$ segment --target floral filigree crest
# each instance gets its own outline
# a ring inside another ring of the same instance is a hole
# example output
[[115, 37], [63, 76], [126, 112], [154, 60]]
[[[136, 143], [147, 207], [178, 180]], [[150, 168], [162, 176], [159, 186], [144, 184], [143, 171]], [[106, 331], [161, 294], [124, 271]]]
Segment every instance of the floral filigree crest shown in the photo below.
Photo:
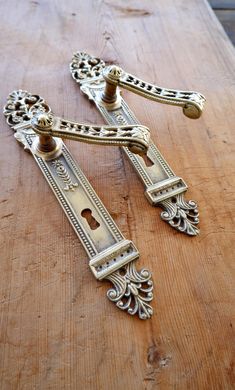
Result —
[[198, 234], [200, 229], [196, 226], [199, 222], [199, 214], [196, 202], [191, 200], [187, 201], [184, 198], [184, 194], [182, 193], [173, 197], [163, 200], [158, 204], [165, 209], [161, 214], [161, 218], [165, 221], [169, 223], [172, 227], [180, 231], [189, 235], [194, 236]]
[[[38, 95], [33, 95], [28, 92], [24, 90], [16, 90], [8, 95], [6, 106], [5, 104], [3, 111], [6, 118], [7, 123], [13, 128], [18, 125], [24, 124], [28, 124], [36, 113], [43, 112], [51, 112], [51, 110], [43, 98]], [[26, 150], [30, 150], [30, 147], [25, 136], [34, 134], [32, 128], [27, 128], [27, 126], [24, 128], [17, 129], [14, 135], [17, 140], [18, 141], [23, 144]]]
[[72, 74], [72, 77], [78, 82], [79, 82], [85, 79], [89, 79], [98, 77], [102, 75], [103, 70], [105, 66], [105, 62], [102, 60], [98, 58], [92, 56], [84, 52], [78, 52], [73, 55], [72, 61], [70, 65], [70, 69]]
[[7, 103], [4, 108], [3, 112], [6, 118], [8, 124], [12, 127], [16, 125], [30, 121], [35, 114], [35, 112], [51, 112], [51, 110], [43, 98], [38, 95], [33, 95], [26, 91], [22, 90], [15, 90], [8, 96]]
[[133, 261], [124, 267], [108, 276], [107, 279], [113, 283], [114, 287], [108, 290], [107, 295], [111, 301], [116, 303], [116, 306], [122, 310], [125, 310], [131, 315], [139, 314], [138, 315], [140, 319], [147, 319], [151, 317], [153, 313], [153, 310], [149, 303], [153, 298], [153, 283], [151, 279], [151, 273], [146, 269], [142, 269], [139, 273], [136, 269], [135, 264]]

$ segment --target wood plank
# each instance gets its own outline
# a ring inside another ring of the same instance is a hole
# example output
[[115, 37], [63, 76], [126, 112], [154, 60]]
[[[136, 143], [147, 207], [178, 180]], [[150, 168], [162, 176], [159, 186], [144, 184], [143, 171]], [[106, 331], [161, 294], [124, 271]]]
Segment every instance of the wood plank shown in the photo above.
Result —
[[235, 213], [234, 194], [234, 143], [235, 99], [234, 76], [235, 57], [233, 48], [209, 5], [203, 0], [158, 0], [149, 1], [133, 0], [127, 4], [125, 0], [99, 2], [70, 0], [49, 2], [45, 0], [0, 2], [1, 21], [0, 43], [1, 106], [11, 90], [22, 88], [45, 97], [56, 114], [72, 119], [101, 123], [101, 117], [80, 93], [68, 71], [68, 64], [74, 51], [85, 50], [121, 66], [144, 79], [173, 88], [200, 90], [207, 98], [207, 107], [201, 119], [194, 121], [188, 119], [176, 108], [160, 106], [127, 92], [124, 96], [142, 123], [151, 128], [153, 138], [177, 174], [183, 177], [190, 186], [188, 196], [199, 202], [201, 221], [201, 235], [192, 239], [174, 231], [159, 219], [159, 210], [150, 206], [144, 198], [142, 186], [128, 162], [118, 149], [101, 148], [66, 142], [126, 237], [134, 240], [141, 253], [140, 265], [145, 265], [152, 270], [155, 284], [154, 318], [146, 322], [128, 316], [117, 309], [105, 297], [108, 283], [95, 281], [88, 268], [86, 254], [41, 174], [29, 155], [16, 143], [10, 129], [1, 115], [0, 169], [1, 175], [0, 214], [1, 221], [0, 326], [0, 386], [1, 390], [16, 389], [81, 389], [92, 390], [147, 389], [232, 389], [234, 384], [233, 358], [234, 332], [234, 217]]

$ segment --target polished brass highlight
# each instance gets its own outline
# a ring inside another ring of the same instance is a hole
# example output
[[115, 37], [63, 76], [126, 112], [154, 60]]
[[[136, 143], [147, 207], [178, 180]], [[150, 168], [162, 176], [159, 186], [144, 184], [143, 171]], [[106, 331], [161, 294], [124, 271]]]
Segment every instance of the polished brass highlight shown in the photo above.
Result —
[[[199, 118], [203, 110], [205, 99], [200, 93], [188, 91], [179, 91], [158, 87], [137, 78], [137, 77], [127, 73], [116, 65], [106, 66], [103, 60], [92, 56], [83, 52], [78, 52], [74, 54], [70, 67], [71, 74], [73, 78], [80, 86], [81, 91], [91, 100], [93, 101], [104, 118], [111, 125], [122, 125], [135, 124], [139, 122], [124, 100], [121, 98], [118, 86], [126, 89], [158, 102], [172, 105], [182, 107], [185, 115], [190, 118]], [[147, 158], [150, 164], [148, 166], [142, 157], [131, 153], [129, 149], [123, 148], [130, 161], [140, 177], [145, 187], [145, 194], [148, 200], [152, 205], [162, 207], [164, 211], [161, 214], [161, 218], [179, 231], [194, 237], [200, 232], [197, 226], [199, 222], [199, 215], [196, 202], [192, 201], [185, 201], [184, 194], [188, 188], [184, 180], [177, 176], [175, 174], [160, 152], [155, 144], [150, 139], [150, 143], [147, 153]]]
[[[150, 272], [146, 269], [137, 271], [135, 264], [139, 257], [139, 253], [132, 241], [125, 239], [121, 232], [97, 195], [84, 174], [62, 141], [58, 138], [54, 138], [54, 134], [63, 136], [65, 131], [68, 139], [72, 133], [76, 140], [80, 140], [80, 133], [69, 126], [70, 122], [61, 119], [53, 115], [50, 108], [43, 98], [37, 95], [32, 95], [26, 91], [18, 90], [11, 93], [4, 108], [4, 114], [8, 123], [15, 132], [15, 138], [24, 145], [25, 149], [31, 152], [33, 156], [69, 220], [74, 230], [80, 239], [90, 259], [89, 264], [91, 270], [96, 279], [100, 280], [107, 279], [112, 283], [112, 287], [108, 290], [107, 295], [110, 300], [115, 303], [117, 307], [132, 315], [137, 314], [140, 319], [147, 319], [152, 316], [153, 310], [150, 304], [153, 298], [153, 285]], [[129, 147], [131, 144], [131, 139], [133, 135], [133, 144], [146, 146], [142, 139], [130, 133], [135, 126], [128, 126]], [[107, 125], [102, 128], [115, 133], [111, 137], [116, 137], [118, 145], [120, 141], [117, 135], [119, 126], [112, 126], [112, 131]], [[88, 138], [90, 129], [95, 129], [95, 137], [101, 130], [96, 126], [89, 125]], [[138, 133], [142, 128], [145, 134], [146, 128], [137, 125]], [[127, 126], [122, 127], [123, 132]]]

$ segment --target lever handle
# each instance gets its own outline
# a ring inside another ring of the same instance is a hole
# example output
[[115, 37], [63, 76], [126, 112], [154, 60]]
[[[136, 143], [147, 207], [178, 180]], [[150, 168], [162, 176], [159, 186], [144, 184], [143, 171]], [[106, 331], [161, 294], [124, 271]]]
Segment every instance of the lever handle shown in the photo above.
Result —
[[183, 112], [188, 118], [196, 119], [200, 117], [202, 113], [206, 98], [201, 93], [190, 91], [182, 91], [163, 88], [144, 81], [135, 76], [124, 71], [120, 67], [113, 65], [105, 67], [103, 71], [103, 76], [106, 81], [106, 87], [103, 96], [103, 100], [108, 103], [114, 102], [116, 98], [116, 90], [117, 86], [122, 87], [146, 98], [161, 103], [183, 107]]
[[31, 120], [32, 127], [35, 132], [42, 136], [59, 137], [87, 143], [115, 146], [127, 146], [132, 153], [141, 154], [145, 154], [148, 148], [150, 139], [150, 133], [147, 127], [140, 125], [110, 126], [105, 125], [101, 126], [88, 124], [82, 124], [57, 117], [50, 113], [40, 112], [36, 111]]

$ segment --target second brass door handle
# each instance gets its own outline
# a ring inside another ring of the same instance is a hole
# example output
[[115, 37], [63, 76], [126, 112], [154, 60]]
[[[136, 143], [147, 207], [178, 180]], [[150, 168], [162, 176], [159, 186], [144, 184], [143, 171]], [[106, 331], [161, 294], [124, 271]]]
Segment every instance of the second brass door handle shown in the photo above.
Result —
[[135, 76], [126, 72], [116, 65], [110, 65], [112, 66], [105, 67], [103, 71], [103, 76], [106, 81], [106, 87], [104, 92], [103, 99], [107, 102], [115, 101], [116, 97], [116, 87], [119, 86], [142, 96], [146, 98], [160, 103], [183, 107], [183, 113], [188, 117], [192, 119], [196, 119], [200, 117], [204, 108], [205, 98], [202, 94], [192, 91], [183, 91], [165, 88], [157, 86], [142, 80]]
[[100, 80], [104, 79], [106, 83], [102, 99], [107, 104], [116, 102], [118, 100], [116, 92], [118, 86], [131, 91], [148, 99], [161, 103], [175, 106], [182, 107], [184, 115], [192, 119], [196, 119], [200, 117], [203, 111], [206, 100], [204, 96], [200, 93], [195, 91], [184, 91], [161, 87], [142, 80], [136, 76], [125, 71], [117, 65], [106, 65], [102, 59], [90, 56], [89, 54], [82, 52], [78, 52], [74, 54], [72, 62], [70, 65], [70, 70], [73, 78], [81, 84], [96, 80], [97, 80], [97, 86]]
[[[131, 153], [125, 146], [123, 149], [133, 167], [137, 173], [145, 187], [145, 194], [151, 205], [162, 207], [161, 218], [174, 228], [183, 233], [193, 236], [199, 234], [198, 223], [199, 225], [199, 214], [197, 204], [195, 201], [185, 199], [185, 194], [188, 188], [184, 180], [176, 174], [161, 153], [151, 139], [147, 153], [147, 159], [143, 159], [141, 156]], [[140, 123], [124, 99], [120, 96], [120, 92], [117, 89], [117, 84], [127, 88], [127, 80], [129, 76], [135, 77], [121, 71], [119, 67], [109, 68], [102, 59], [93, 56], [83, 52], [77, 52], [73, 56], [70, 66], [71, 74], [73, 78], [79, 85], [81, 90], [90, 100], [94, 102], [97, 108], [107, 123], [111, 125], [124, 125]], [[199, 117], [202, 111], [205, 100], [201, 94], [190, 92], [184, 92], [162, 89], [154, 100], [165, 103], [177, 105], [183, 108], [185, 114], [192, 118]], [[133, 88], [133, 92], [140, 93], [150, 99], [150, 92], [159, 87], [151, 85], [136, 78], [135, 82], [128, 86], [129, 89]], [[110, 68], [112, 71], [112, 82], [108, 81]], [[199, 102], [194, 102], [197, 97]]]

